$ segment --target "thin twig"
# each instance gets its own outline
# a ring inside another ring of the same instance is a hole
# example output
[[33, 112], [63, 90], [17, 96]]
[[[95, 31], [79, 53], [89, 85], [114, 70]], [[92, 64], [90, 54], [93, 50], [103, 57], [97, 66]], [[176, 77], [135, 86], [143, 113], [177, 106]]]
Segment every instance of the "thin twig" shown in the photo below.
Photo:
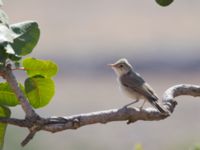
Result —
[[27, 144], [28, 144], [31, 139], [33, 139], [33, 138], [37, 131], [32, 131], [34, 132], [30, 132], [25, 139], [21, 142], [21, 146], [23, 146], [23, 147]]
[[25, 71], [30, 70], [32, 70], [27, 68], [21, 67], [17, 68], [12, 68], [12, 71], [19, 70]]

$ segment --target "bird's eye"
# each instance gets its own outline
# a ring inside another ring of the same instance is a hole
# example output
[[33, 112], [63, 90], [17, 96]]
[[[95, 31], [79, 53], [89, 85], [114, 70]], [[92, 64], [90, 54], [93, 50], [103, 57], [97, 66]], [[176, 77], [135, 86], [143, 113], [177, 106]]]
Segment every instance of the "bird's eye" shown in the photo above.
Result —
[[120, 63], [119, 68], [123, 68], [123, 65], [121, 64]]

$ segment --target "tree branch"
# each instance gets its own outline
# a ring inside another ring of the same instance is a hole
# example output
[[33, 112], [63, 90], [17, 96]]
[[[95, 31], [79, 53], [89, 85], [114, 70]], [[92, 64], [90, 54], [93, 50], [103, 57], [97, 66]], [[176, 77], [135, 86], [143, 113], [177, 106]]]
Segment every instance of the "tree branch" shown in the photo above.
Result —
[[16, 79], [12, 72], [11, 67], [10, 65], [5, 66], [7, 67], [2, 68], [1, 73], [0, 73], [2, 76], [8, 83], [11, 87], [13, 91], [16, 95], [26, 115], [26, 117], [30, 118], [37, 119], [38, 116], [32, 108], [25, 96], [23, 92], [22, 92]]
[[21, 142], [22, 146], [26, 145], [34, 136], [38, 131], [42, 130], [54, 133], [64, 130], [71, 129], [75, 129], [79, 128], [83, 126], [99, 123], [103, 124], [115, 121], [127, 121], [127, 124], [133, 123], [139, 120], [148, 121], [160, 120], [165, 119], [171, 115], [169, 114], [173, 112], [177, 103], [174, 99], [175, 97], [183, 95], [200, 96], [200, 86], [196, 85], [185, 84], [177, 85], [171, 87], [164, 92], [162, 101], [163, 107], [167, 112], [164, 114], [153, 108], [147, 108], [143, 109], [135, 108], [125, 108], [125, 107], [118, 109], [113, 109], [95, 112], [88, 113], [62, 117], [57, 117], [43, 118], [38, 115], [32, 108], [28, 102], [22, 91], [21, 91], [15, 78], [9, 66], [4, 71], [0, 71], [0, 75], [4, 77], [10, 85], [17, 96], [24, 111], [25, 111], [26, 115], [25, 119], [7, 118], [0, 118], [0, 123], [6, 123], [14, 125], [21, 127], [25, 127], [29, 129], [29, 133], [22, 143]]
[[118, 121], [128, 121], [127, 124], [140, 120], [148, 121], [159, 120], [165, 119], [168, 115], [169, 114], [162, 114], [155, 109], [153, 108], [140, 109], [138, 108], [124, 108], [126, 107], [119, 109], [113, 109], [102, 111], [94, 112], [90, 113], [82, 114], [66, 117], [57, 117], [47, 118], [48, 122], [42, 129], [43, 130], [49, 131], [54, 133], [60, 131], [68, 129], [76, 129], [87, 125], [99, 123], [104, 124], [109, 122]]
[[179, 84], [181, 85], [176, 85], [171, 87], [164, 92], [163, 97], [163, 104], [165, 108], [166, 109], [170, 111], [172, 113], [174, 111], [175, 107], [177, 104], [177, 102], [173, 99], [178, 96], [185, 95], [193, 96], [195, 97], [200, 96], [200, 87], [199, 85], [183, 84]]

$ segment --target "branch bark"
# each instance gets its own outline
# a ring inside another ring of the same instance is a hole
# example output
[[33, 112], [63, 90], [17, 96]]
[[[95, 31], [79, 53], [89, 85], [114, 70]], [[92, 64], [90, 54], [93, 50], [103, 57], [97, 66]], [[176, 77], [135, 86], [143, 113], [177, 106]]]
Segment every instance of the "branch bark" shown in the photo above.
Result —
[[10, 85], [17, 96], [23, 109], [26, 114], [25, 119], [9, 118], [0, 118], [0, 123], [6, 123], [21, 127], [29, 128], [29, 133], [27, 137], [21, 142], [22, 146], [26, 145], [34, 136], [38, 131], [42, 130], [54, 133], [57, 132], [69, 129], [77, 129], [83, 126], [99, 123], [103, 124], [115, 121], [127, 121], [127, 124], [133, 123], [139, 120], [148, 121], [156, 121], [160, 120], [165, 119], [170, 116], [173, 112], [177, 104], [174, 98], [181, 95], [200, 96], [200, 86], [196, 85], [184, 84], [176, 85], [171, 87], [164, 92], [162, 100], [163, 107], [167, 112], [163, 114], [153, 108], [149, 108], [141, 109], [133, 107], [131, 108], [125, 108], [125, 107], [117, 109], [113, 109], [95, 112], [88, 113], [69, 116], [44, 118], [40, 117], [31, 107], [23, 93], [20, 89], [14, 75], [13, 75], [11, 70], [8, 66], [3, 72], [0, 72], [0, 75], [2, 75]]
[[24, 94], [21, 90], [17, 81], [13, 73], [12, 74], [11, 65], [7, 65], [6, 67], [2, 68], [1, 73], [2, 77], [6, 80], [12, 89], [13, 91], [16, 95], [26, 115], [26, 117], [30, 118], [37, 119], [38, 116], [32, 108]]
[[169, 111], [172, 113], [174, 111], [175, 107], [177, 104], [177, 103], [174, 99], [175, 97], [183, 95], [187, 95], [195, 97], [200, 96], [200, 87], [199, 85], [183, 84], [179, 84], [181, 85], [176, 85], [171, 87], [164, 92], [162, 100], [163, 102], [164, 107]]

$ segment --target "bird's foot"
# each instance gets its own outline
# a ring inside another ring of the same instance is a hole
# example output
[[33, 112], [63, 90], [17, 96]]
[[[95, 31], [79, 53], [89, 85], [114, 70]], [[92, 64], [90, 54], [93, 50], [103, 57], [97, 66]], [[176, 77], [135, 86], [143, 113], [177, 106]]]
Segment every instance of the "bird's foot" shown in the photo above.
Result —
[[128, 109], [128, 107], [129, 106], [125, 105], [121, 108], [124, 109]]
[[143, 106], [140, 106], [139, 109], [140, 111], [143, 110]]

